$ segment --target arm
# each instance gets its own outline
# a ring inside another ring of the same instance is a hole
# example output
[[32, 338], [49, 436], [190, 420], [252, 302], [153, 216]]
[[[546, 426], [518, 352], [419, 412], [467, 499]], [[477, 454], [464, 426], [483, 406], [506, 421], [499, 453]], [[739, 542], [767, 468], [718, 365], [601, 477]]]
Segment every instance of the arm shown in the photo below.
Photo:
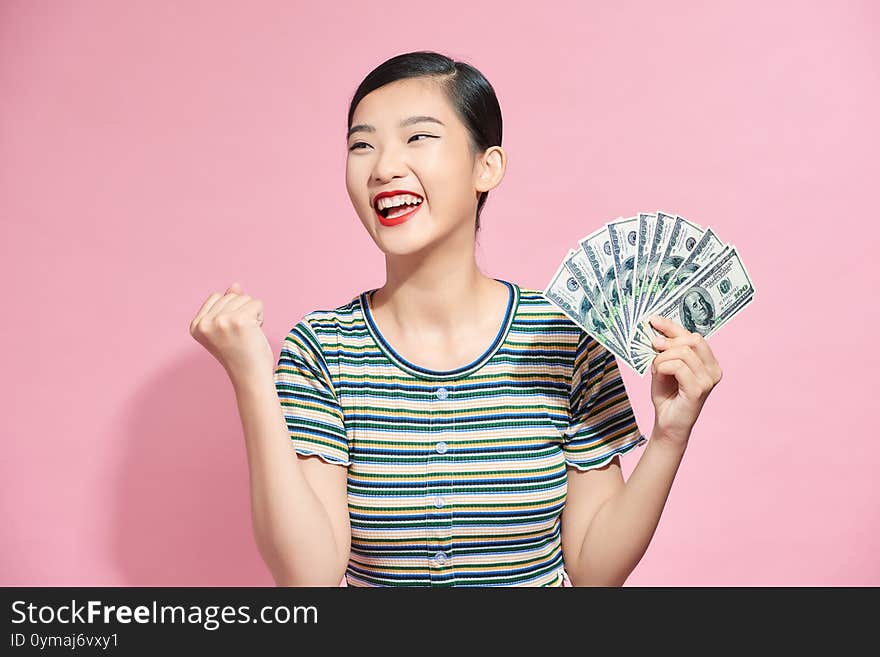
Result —
[[249, 467], [253, 527], [258, 548], [278, 586], [337, 586], [342, 579], [349, 557], [351, 540], [349, 515], [347, 503], [347, 468], [321, 461], [318, 457], [292, 456], [289, 432], [273, 382], [271, 376], [257, 379], [232, 380], [244, 433]]
[[585, 471], [569, 468], [567, 501], [563, 513], [563, 547], [565, 566], [574, 586], [622, 586], [643, 556], [653, 536], [683, 455], [685, 448], [655, 439], [653, 434], [628, 481], [623, 481], [618, 455], [606, 466]]
[[564, 538], [564, 556], [574, 585], [621, 586], [643, 556], [655, 530], [694, 426], [708, 396], [723, 377], [722, 370], [703, 336], [688, 331], [678, 323], [663, 317], [653, 316], [651, 322], [665, 335], [654, 339], [654, 347], [659, 353], [653, 360], [651, 394], [655, 417], [651, 438], [629, 480], [624, 483], [616, 457], [609, 466], [569, 475], [573, 506], [569, 516], [570, 535]]

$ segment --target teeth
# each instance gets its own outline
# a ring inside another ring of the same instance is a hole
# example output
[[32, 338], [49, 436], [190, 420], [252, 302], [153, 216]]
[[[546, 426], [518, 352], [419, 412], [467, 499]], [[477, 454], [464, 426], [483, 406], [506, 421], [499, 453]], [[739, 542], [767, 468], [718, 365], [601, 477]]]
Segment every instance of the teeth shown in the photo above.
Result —
[[380, 210], [405, 204], [417, 205], [422, 202], [422, 198], [407, 194], [399, 195], [391, 197], [383, 197], [377, 202], [376, 207]]

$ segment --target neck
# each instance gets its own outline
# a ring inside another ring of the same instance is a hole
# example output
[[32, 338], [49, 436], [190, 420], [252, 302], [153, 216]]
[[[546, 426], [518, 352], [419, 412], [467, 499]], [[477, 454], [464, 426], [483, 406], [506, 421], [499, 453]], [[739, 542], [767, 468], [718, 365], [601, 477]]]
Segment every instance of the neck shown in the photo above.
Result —
[[386, 255], [386, 284], [372, 295], [373, 308], [382, 308], [400, 333], [416, 339], [450, 339], [470, 333], [485, 320], [486, 310], [497, 297], [500, 283], [482, 273], [477, 266], [474, 251], [474, 235], [450, 235], [444, 244], [435, 244], [431, 251], [403, 256]]

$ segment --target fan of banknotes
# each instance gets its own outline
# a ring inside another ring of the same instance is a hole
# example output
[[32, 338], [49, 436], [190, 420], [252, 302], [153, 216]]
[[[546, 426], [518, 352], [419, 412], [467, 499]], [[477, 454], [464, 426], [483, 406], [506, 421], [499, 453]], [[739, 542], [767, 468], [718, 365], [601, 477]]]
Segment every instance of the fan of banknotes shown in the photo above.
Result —
[[643, 377], [657, 353], [652, 345], [651, 338], [660, 334], [647, 320], [652, 315], [664, 316], [708, 338], [754, 299], [755, 289], [735, 246], [722, 242], [710, 227], [704, 228], [682, 217], [658, 211], [615, 220], [580, 240], [578, 248], [569, 250], [544, 292], [546, 297], [608, 350]]

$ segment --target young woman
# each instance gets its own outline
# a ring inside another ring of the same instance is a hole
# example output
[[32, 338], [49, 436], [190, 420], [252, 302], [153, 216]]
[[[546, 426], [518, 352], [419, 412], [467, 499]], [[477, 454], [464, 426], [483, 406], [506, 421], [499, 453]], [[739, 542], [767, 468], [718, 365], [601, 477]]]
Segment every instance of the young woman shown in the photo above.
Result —
[[[191, 333], [223, 364], [232, 381], [244, 430], [250, 473], [254, 529], [258, 547], [278, 585], [338, 585], [342, 577], [352, 586], [621, 586], [647, 550], [700, 409], [722, 373], [705, 339], [665, 319], [653, 323], [667, 338], [654, 360], [651, 393], [656, 414], [650, 441], [639, 430], [614, 357], [535, 290], [482, 274], [475, 260], [475, 240], [486, 195], [502, 181], [506, 165], [500, 108], [492, 86], [475, 68], [429, 51], [395, 56], [372, 71], [356, 90], [348, 113], [346, 186], [354, 209], [386, 260], [386, 285], [363, 292], [337, 308], [310, 311], [288, 332], [277, 361], [261, 329], [263, 303], [243, 293], [237, 284], [207, 299], [191, 324]], [[619, 455], [648, 442], [628, 482], [622, 478]]]

